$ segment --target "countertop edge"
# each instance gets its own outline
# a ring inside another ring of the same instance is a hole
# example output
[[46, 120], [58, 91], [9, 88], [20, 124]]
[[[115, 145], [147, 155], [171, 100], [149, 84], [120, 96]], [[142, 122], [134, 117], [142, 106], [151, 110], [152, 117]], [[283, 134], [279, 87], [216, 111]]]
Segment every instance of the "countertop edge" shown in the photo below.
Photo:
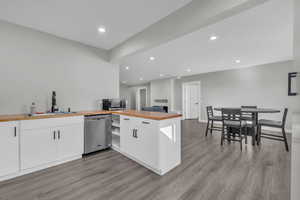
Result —
[[114, 112], [111, 114], [116, 114], [128, 116], [135, 117], [143, 118], [147, 119], [158, 120], [164, 120], [177, 118], [181, 118], [183, 116], [180, 114], [170, 114], [167, 116], [148, 116], [144, 114], [130, 113], [126, 113]]
[[102, 114], [113, 114], [129, 116], [155, 120], [161, 120], [172, 119], [182, 117], [182, 115], [180, 114], [172, 114], [166, 113], [166, 116], [153, 116], [150, 111], [148, 116], [148, 112], [138, 113], [138, 111], [135, 113], [126, 113], [126, 111], [84, 111], [82, 112], [67, 114], [48, 115], [38, 116], [32, 116], [30, 117], [25, 114], [15, 115], [0, 115], [0, 122], [20, 121], [25, 120], [47, 119], [56, 118], [72, 117], [81, 116], [101, 115]]

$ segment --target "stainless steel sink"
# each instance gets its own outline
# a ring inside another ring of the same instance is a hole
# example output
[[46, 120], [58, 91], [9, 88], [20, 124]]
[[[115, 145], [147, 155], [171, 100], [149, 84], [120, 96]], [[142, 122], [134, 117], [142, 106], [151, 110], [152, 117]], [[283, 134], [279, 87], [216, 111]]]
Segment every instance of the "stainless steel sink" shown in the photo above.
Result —
[[35, 114], [29, 114], [29, 116], [42, 116], [53, 115], [68, 114], [74, 114], [78, 112], [56, 112], [54, 113], [49, 113]]
[[44, 113], [42, 114], [29, 114], [29, 116], [42, 116], [51, 115], [55, 115], [58, 113]]

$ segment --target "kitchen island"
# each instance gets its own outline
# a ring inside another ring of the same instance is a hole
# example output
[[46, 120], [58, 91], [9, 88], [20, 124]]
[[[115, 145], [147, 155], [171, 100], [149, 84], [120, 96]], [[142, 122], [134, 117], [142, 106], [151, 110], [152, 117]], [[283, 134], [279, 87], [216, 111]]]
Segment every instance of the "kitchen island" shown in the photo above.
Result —
[[141, 111], [131, 111], [119, 111], [120, 117], [120, 147], [116, 149], [121, 153], [142, 165], [160, 175], [163, 175], [180, 164], [181, 162], [181, 115], [165, 113]]
[[118, 111], [107, 111], [99, 110], [97, 111], [85, 111], [73, 113], [52, 113], [39, 115], [29, 116], [25, 114], [15, 115], [0, 115], [0, 157], [2, 158], [0, 162], [0, 181], [54, 166], [62, 163], [81, 158], [83, 153], [84, 139], [84, 116], [108, 114], [118, 116], [120, 120], [118, 138], [119, 136], [119, 142], [117, 146], [113, 146], [114, 149], [133, 160], [160, 175], [164, 174], [180, 164], [181, 160], [181, 115], [177, 114], [161, 113], [128, 110]]

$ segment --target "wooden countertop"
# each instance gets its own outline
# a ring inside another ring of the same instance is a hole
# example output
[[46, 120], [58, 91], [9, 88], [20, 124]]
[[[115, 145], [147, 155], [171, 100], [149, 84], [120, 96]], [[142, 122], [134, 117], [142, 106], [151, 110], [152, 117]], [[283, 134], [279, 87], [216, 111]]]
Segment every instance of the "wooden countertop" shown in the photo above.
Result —
[[6, 115], [0, 115], [0, 122], [16, 121], [21, 120], [29, 120], [40, 119], [55, 118], [59, 118], [77, 116], [87, 116], [91, 115], [108, 114], [116, 114], [130, 116], [134, 117], [138, 117], [155, 120], [162, 120], [180, 117], [183, 115], [178, 114], [162, 113], [156, 112], [140, 111], [132, 110], [116, 111], [112, 111], [96, 110], [94, 111], [82, 111], [74, 113], [62, 114], [54, 114], [44, 115], [28, 116], [28, 114], [24, 114]]
[[175, 114], [169, 113], [155, 112], [143, 111], [129, 110], [125, 110], [123, 111], [115, 111], [111, 113], [116, 114], [124, 115], [128, 116], [137, 117], [149, 119], [156, 120], [162, 120], [176, 118], [183, 116], [180, 114]]

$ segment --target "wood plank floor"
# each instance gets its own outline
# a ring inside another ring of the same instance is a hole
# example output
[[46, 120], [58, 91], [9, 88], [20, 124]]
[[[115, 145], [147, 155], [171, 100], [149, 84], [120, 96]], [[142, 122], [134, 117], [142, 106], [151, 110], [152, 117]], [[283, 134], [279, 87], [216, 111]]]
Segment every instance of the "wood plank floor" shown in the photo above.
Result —
[[216, 132], [206, 138], [204, 135], [205, 125], [192, 120], [183, 121], [182, 128], [182, 164], [164, 176], [159, 176], [118, 153], [112, 150], [105, 151], [88, 157], [17, 178], [0, 183], [0, 200], [7, 200], [151, 200], [181, 200], [185, 199], [206, 200], [290, 200], [290, 153], [285, 152], [284, 145], [275, 141], [263, 141], [262, 147], [253, 147], [249, 144], [244, 146], [243, 152], [241, 152], [238, 143], [226, 144], [221, 148], [220, 144], [220, 134]]

